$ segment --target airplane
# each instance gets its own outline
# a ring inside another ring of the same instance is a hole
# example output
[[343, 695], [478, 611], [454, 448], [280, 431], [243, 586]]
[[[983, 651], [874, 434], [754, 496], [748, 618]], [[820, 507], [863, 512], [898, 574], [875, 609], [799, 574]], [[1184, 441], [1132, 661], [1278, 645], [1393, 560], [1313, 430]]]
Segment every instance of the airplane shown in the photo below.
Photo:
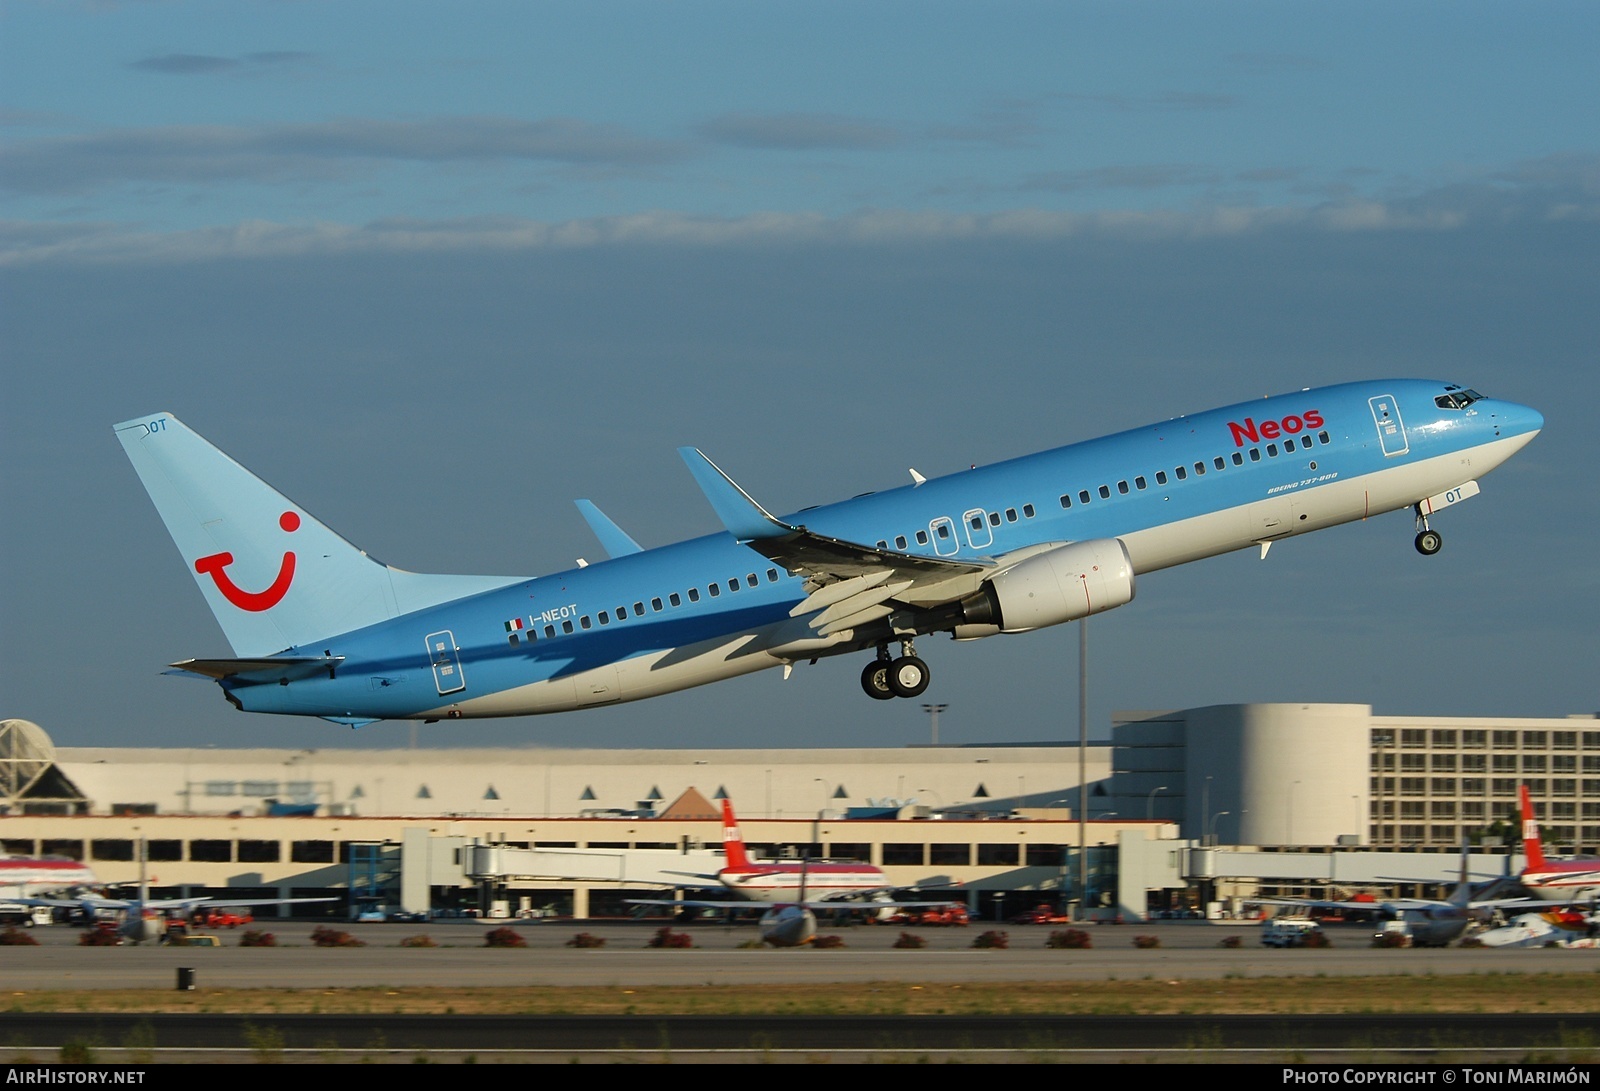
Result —
[[1308, 389], [1217, 409], [933, 479], [912, 471], [912, 484], [777, 518], [692, 446], [679, 451], [725, 529], [693, 540], [646, 550], [586, 501], [578, 505], [611, 557], [544, 577], [419, 574], [388, 566], [348, 542], [164, 411], [115, 425], [120, 441], [233, 649], [233, 657], [183, 660], [173, 671], [212, 679], [240, 711], [316, 716], [353, 727], [383, 719], [436, 720], [552, 713], [644, 699], [764, 669], [866, 651], [860, 684], [872, 699], [915, 698], [931, 679], [915, 638], [941, 632], [961, 641], [1046, 628], [1131, 602], [1138, 575], [1236, 550], [1269, 547], [1289, 537], [1401, 509], [1413, 509], [1418, 552], [1435, 555], [1443, 543], [1430, 518], [1480, 491], [1478, 480], [1527, 444], [1544, 426], [1538, 411], [1449, 383], [1420, 380], [1386, 380]]
[[1546, 858], [1543, 852], [1540, 828], [1535, 818], [1528, 788], [1524, 783], [1519, 786], [1523, 831], [1522, 837], [1526, 866], [1518, 877], [1521, 884], [1541, 901], [1573, 902], [1600, 898], [1600, 857], [1576, 857], [1558, 860]]
[[[884, 871], [870, 864], [852, 861], [810, 860], [757, 863], [750, 859], [729, 798], [723, 797], [723, 841], [726, 866], [712, 874], [681, 872], [671, 873], [706, 882], [716, 882], [743, 900], [769, 904], [758, 920], [763, 941], [775, 946], [799, 946], [810, 942], [816, 934], [815, 910], [881, 912], [904, 908], [948, 904], [948, 900], [905, 902], [889, 899], [890, 883]], [[737, 907], [738, 902], [682, 899], [629, 899], [630, 904], [682, 908], [727, 910]]]
[[101, 884], [92, 871], [85, 863], [64, 857], [32, 858], [8, 855], [0, 858], [0, 901], [78, 887], [95, 887]]
[[1519, 914], [1505, 924], [1478, 934], [1476, 940], [1484, 947], [1600, 947], [1600, 913], [1580, 911], [1574, 908], [1553, 909]]
[[1377, 912], [1383, 919], [1383, 926], [1374, 938], [1380, 940], [1392, 934], [1408, 936], [1412, 945], [1419, 947], [1444, 947], [1462, 936], [1473, 919], [1471, 911], [1476, 907], [1494, 904], [1474, 902], [1472, 898], [1473, 888], [1469, 873], [1470, 847], [1463, 844], [1458, 882], [1448, 899], [1442, 901], [1430, 899], [1357, 900], [1347, 901], [1307, 899], [1245, 899], [1251, 904], [1299, 907], [1304, 910], [1321, 909]]
[[143, 894], [134, 898], [108, 898], [97, 896], [86, 896], [68, 899], [34, 898], [16, 899], [16, 904], [80, 910], [89, 921], [109, 916], [118, 919], [117, 933], [134, 944], [159, 941], [166, 933], [170, 912], [177, 911], [186, 917], [198, 908], [235, 907], [251, 907], [337, 901], [331, 897], [263, 899], [232, 899], [224, 897], [202, 896], [172, 899], [150, 899]]
[[891, 885], [885, 873], [876, 866], [863, 862], [823, 860], [755, 862], [750, 859], [729, 798], [723, 798], [723, 839], [725, 866], [713, 874], [674, 873], [701, 880], [718, 883], [745, 900], [774, 903], [795, 901], [800, 891], [808, 890], [820, 902], [888, 892]]

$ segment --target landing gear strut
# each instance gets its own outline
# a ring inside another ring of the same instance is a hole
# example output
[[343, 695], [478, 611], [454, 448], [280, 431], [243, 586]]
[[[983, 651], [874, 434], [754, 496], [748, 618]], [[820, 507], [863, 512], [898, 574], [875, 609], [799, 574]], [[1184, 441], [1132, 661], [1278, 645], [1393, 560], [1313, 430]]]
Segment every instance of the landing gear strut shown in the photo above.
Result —
[[926, 663], [916, 657], [912, 639], [902, 641], [903, 654], [897, 658], [890, 658], [886, 643], [879, 646], [877, 658], [864, 667], [861, 677], [862, 687], [869, 697], [879, 700], [887, 700], [894, 697], [913, 698], [925, 692], [930, 682], [930, 672]]
[[1430, 529], [1427, 516], [1418, 512], [1417, 521], [1418, 532], [1414, 541], [1415, 547], [1419, 553], [1425, 556], [1431, 556], [1438, 553], [1442, 547], [1442, 538], [1440, 534]]

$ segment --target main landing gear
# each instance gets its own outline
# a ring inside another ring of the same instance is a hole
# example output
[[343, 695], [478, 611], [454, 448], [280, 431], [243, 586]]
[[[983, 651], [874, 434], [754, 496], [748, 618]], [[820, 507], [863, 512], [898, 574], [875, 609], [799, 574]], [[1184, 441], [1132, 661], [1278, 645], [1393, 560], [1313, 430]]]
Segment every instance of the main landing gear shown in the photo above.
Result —
[[926, 663], [915, 656], [913, 642], [909, 639], [902, 642], [903, 654], [897, 658], [890, 658], [887, 643], [879, 645], [877, 658], [866, 665], [861, 676], [861, 684], [867, 695], [877, 700], [888, 700], [895, 697], [914, 698], [926, 691], [930, 682], [930, 673]]
[[1440, 534], [1430, 529], [1427, 515], [1421, 514], [1420, 509], [1416, 515], [1418, 531], [1414, 540], [1415, 547], [1419, 553], [1425, 556], [1431, 556], [1438, 553], [1442, 547], [1442, 538]]

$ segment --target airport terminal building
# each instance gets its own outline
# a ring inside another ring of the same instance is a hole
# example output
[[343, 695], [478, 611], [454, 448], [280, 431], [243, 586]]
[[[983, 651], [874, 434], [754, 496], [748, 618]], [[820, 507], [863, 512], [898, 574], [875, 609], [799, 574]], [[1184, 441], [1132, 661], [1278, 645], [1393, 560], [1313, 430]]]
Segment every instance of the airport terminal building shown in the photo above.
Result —
[[60, 854], [87, 861], [106, 882], [134, 881], [142, 843], [153, 883], [163, 891], [261, 896], [351, 895], [405, 909], [477, 908], [491, 912], [548, 911], [579, 916], [626, 913], [626, 899], [694, 885], [682, 876], [716, 871], [721, 833], [719, 799], [733, 800], [748, 844], [775, 857], [844, 857], [878, 864], [896, 887], [948, 892], [988, 919], [1058, 900], [1135, 918], [1156, 907], [1196, 904], [1248, 885], [1300, 889], [1406, 874], [1449, 878], [1463, 836], [1485, 845], [1475, 871], [1517, 866], [1513, 809], [1519, 784], [1529, 784], [1552, 852], [1593, 852], [1600, 847], [1600, 719], [1591, 714], [1552, 719], [1375, 716], [1365, 705], [1252, 704], [1115, 715], [1110, 742], [1087, 749], [1087, 785], [1080, 791], [1078, 747], [1066, 744], [803, 750], [345, 750], [57, 748], [39, 727], [19, 720], [0, 721], [0, 842], [9, 854]]

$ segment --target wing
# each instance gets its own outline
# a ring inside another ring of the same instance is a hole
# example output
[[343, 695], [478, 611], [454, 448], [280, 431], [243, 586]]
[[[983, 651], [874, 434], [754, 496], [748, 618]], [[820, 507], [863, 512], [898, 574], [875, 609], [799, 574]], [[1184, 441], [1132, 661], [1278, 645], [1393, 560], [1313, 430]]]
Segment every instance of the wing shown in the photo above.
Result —
[[889, 616], [895, 609], [894, 602], [945, 603], [976, 589], [983, 578], [997, 570], [993, 560], [962, 560], [898, 552], [830, 537], [778, 520], [696, 448], [686, 446], [678, 451], [730, 535], [806, 581], [809, 596], [790, 611], [792, 617], [815, 614], [808, 624], [823, 637]]

